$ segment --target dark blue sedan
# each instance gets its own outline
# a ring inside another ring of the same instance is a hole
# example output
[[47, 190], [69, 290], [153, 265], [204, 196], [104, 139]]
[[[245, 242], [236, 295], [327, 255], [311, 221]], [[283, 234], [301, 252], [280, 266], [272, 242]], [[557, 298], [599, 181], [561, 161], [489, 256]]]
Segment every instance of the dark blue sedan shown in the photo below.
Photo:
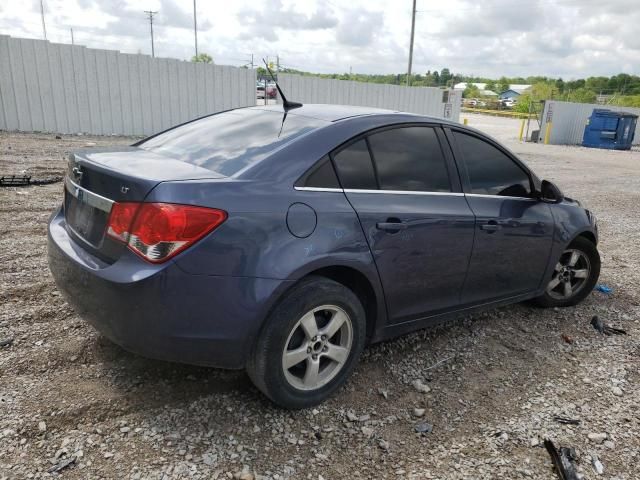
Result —
[[255, 385], [277, 404], [289, 408], [303, 408], [323, 401], [347, 379], [365, 345], [437, 323], [456, 314], [533, 299], [542, 306], [566, 307], [584, 300], [596, 283], [600, 269], [595, 216], [548, 181], [541, 181], [510, 151], [476, 130], [439, 119], [375, 109], [324, 105], [308, 105], [286, 112], [279, 106], [232, 110], [191, 121], [127, 147], [79, 151], [70, 156], [62, 207], [53, 214], [49, 226], [49, 265], [58, 285], [76, 311], [112, 341], [131, 351], [154, 358], [235, 369], [246, 368]]

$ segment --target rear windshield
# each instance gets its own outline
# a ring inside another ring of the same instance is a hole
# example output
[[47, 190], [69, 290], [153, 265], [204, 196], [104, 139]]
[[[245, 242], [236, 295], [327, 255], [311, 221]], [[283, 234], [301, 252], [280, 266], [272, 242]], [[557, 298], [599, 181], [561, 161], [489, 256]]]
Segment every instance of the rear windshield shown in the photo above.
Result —
[[282, 112], [248, 109], [239, 109], [210, 116], [175, 128], [144, 141], [137, 146], [146, 150], [205, 168], [226, 176], [231, 176], [260, 161], [281, 146], [295, 138], [327, 124], [321, 120], [289, 114], [283, 124], [283, 116]]

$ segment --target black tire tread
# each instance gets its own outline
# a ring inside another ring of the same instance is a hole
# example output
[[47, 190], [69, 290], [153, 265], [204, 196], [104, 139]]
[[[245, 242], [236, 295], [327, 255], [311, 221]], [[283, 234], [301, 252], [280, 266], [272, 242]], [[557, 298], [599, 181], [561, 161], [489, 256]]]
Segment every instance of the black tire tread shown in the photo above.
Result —
[[[279, 406], [290, 409], [306, 408], [321, 403], [344, 383], [354, 368], [365, 343], [366, 327], [365, 312], [359, 299], [351, 290], [336, 281], [320, 276], [309, 276], [298, 283], [280, 300], [265, 322], [251, 352], [245, 369], [252, 382], [262, 393]], [[302, 394], [291, 387], [281, 375], [280, 352], [284, 346], [281, 335], [288, 325], [287, 335], [295, 322], [308, 310], [324, 303], [334, 303], [350, 311], [354, 332], [353, 346], [351, 356], [344, 368], [331, 382], [317, 391]]]
[[555, 299], [548, 295], [546, 291], [540, 296], [532, 300], [537, 305], [545, 308], [564, 307], [574, 306], [581, 302], [590, 294], [598, 280], [601, 266], [601, 262], [599, 253], [595, 244], [585, 237], [580, 236], [573, 240], [567, 248], [575, 248], [583, 251], [589, 258], [591, 265], [591, 275], [582, 291], [575, 296], [565, 300]]

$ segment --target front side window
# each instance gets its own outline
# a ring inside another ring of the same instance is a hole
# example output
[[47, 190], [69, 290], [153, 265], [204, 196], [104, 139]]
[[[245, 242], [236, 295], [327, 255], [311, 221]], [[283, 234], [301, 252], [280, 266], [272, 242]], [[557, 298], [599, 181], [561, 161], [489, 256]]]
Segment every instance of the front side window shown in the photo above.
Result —
[[381, 190], [434, 192], [451, 192], [451, 187], [445, 159], [434, 128], [417, 126], [391, 129], [370, 135], [369, 140]]
[[373, 190], [378, 188], [368, 147], [365, 140], [361, 139], [333, 155], [333, 159], [343, 188], [348, 189], [364, 189]]
[[460, 132], [454, 131], [456, 142], [463, 156], [467, 169], [471, 186], [471, 193], [478, 194], [520, 197], [531, 197], [531, 184], [529, 175], [507, 155], [489, 143], [477, 137]]

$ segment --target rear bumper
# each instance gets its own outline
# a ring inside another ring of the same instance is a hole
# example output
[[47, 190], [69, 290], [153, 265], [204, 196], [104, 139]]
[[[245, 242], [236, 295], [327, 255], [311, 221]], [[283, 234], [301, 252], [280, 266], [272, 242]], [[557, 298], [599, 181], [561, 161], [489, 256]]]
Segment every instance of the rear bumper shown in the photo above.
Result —
[[65, 228], [63, 215], [57, 211], [50, 220], [48, 231], [48, 257], [50, 269], [60, 290], [77, 313], [113, 342], [130, 351], [147, 357], [177, 362], [228, 368], [243, 368], [253, 341], [273, 301], [288, 285], [287, 281], [245, 277], [228, 277], [187, 274], [172, 261], [162, 265], [150, 265], [127, 250], [117, 262], [109, 265], [90, 255], [70, 238]]

